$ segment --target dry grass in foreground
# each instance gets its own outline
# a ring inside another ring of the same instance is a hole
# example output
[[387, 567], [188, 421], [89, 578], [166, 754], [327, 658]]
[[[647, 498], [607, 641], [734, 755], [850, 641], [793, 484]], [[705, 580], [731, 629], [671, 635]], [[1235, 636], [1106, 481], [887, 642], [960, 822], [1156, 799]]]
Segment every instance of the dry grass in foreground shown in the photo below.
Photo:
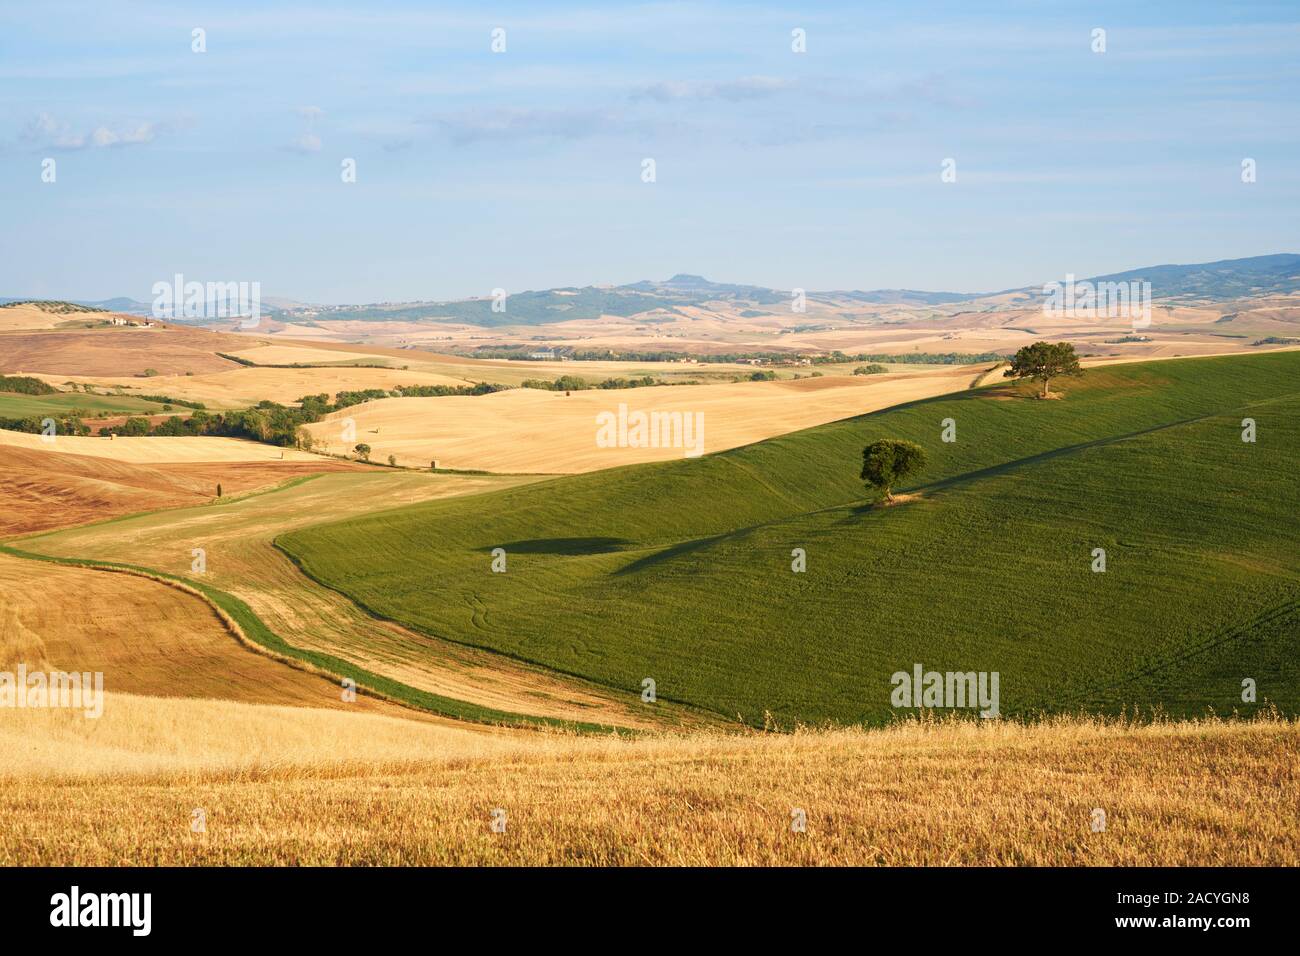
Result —
[[[327, 742], [301, 722], [324, 719], [296, 711], [274, 715], [285, 722], [282, 742], [258, 735], [262, 760], [238, 759], [238, 748], [186, 759], [183, 740], [168, 735], [166, 760], [140, 760], [67, 762], [65, 772], [0, 770], [0, 864], [195, 864], [980, 865], [1296, 865], [1300, 858], [1297, 724], [1274, 719], [1137, 726], [1072, 719], [1039, 725], [948, 723], [778, 735], [659, 737], [634, 741], [416, 726], [390, 718], [330, 715], [329, 720], [365, 722], [335, 729]], [[129, 730], [143, 742], [142, 722], [164, 719], [167, 701], [118, 700], [119, 730], [104, 729], [103, 746], [140, 749], [113, 736]], [[207, 702], [202, 706], [240, 708], [239, 714], [208, 725], [216, 736], [224, 725], [248, 731], [265, 707]], [[193, 809], [206, 811], [206, 833], [190, 832]], [[491, 831], [493, 809], [507, 811], [506, 833]], [[806, 833], [791, 832], [792, 810], [806, 811]], [[1094, 807], [1106, 813], [1105, 831], [1091, 831]], [[74, 733], [64, 720], [61, 745]]]

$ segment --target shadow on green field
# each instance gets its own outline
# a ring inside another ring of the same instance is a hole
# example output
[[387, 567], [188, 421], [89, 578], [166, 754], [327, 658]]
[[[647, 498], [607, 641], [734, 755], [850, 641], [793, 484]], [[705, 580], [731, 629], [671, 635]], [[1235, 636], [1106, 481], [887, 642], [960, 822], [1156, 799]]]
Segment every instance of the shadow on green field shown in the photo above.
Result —
[[696, 539], [691, 539], [657, 550], [653, 553], [634, 561], [612, 573], [613, 578], [637, 573], [684, 555], [707, 548], [726, 539], [737, 536], [740, 532], [728, 532], [723, 534]]
[[610, 537], [571, 537], [569, 538], [548, 538], [512, 541], [501, 545], [508, 553], [579, 556], [610, 553], [619, 551], [636, 543], [627, 539]]

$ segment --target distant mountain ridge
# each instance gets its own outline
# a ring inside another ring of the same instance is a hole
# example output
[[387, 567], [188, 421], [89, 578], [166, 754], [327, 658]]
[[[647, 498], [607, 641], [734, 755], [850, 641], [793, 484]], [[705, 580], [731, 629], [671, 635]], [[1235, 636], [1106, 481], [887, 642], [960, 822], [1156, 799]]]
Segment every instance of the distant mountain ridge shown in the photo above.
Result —
[[1125, 282], [1151, 281], [1153, 296], [1162, 297], [1184, 296], [1222, 298], [1267, 294], [1282, 294], [1300, 291], [1300, 254], [1275, 254], [1270, 255], [1197, 264], [1181, 265], [1172, 264], [1153, 266], [1095, 277], [1091, 281]]
[[[93, 309], [137, 315], [147, 315], [151, 313], [151, 304], [142, 302], [125, 297], [117, 297], [109, 299], [92, 301], [84, 300], [56, 300]], [[4, 305], [18, 302], [41, 301], [56, 301], [30, 296], [16, 296], [12, 297], [0, 297], [0, 305]]]
[[[710, 303], [723, 302], [761, 308], [789, 304], [791, 291], [750, 285], [713, 282], [699, 275], [679, 273], [664, 281], [644, 280], [619, 286], [562, 287], [509, 294], [507, 311], [494, 311], [492, 298], [355, 305], [312, 305], [285, 298], [263, 297], [263, 315], [289, 322], [320, 320], [446, 322], [489, 327], [512, 325], [539, 325], [611, 315], [623, 317], [643, 316], [647, 325], [686, 315], [681, 309], [706, 307]], [[1204, 263], [1158, 265], [1075, 280], [1097, 282], [1151, 282], [1153, 297], [1222, 299], [1300, 292], [1300, 254], [1285, 253]], [[894, 289], [805, 292], [808, 300], [844, 304], [946, 305], [1017, 293], [1033, 296], [1042, 294], [1042, 284], [994, 293], [963, 293]], [[151, 304], [124, 297], [77, 303], [135, 315], [149, 315]], [[0, 304], [18, 299], [0, 297]]]
[[[625, 317], [642, 316], [647, 325], [684, 315], [683, 308], [699, 308], [718, 301], [755, 307], [788, 306], [792, 290], [714, 282], [695, 274], [679, 273], [664, 281], [645, 280], [614, 287], [567, 287], [510, 294], [507, 311], [493, 311], [491, 299], [313, 308], [320, 319], [452, 322], [481, 326], [538, 325], [610, 315]], [[1300, 292], [1300, 254], [1277, 254], [1208, 263], [1154, 266], [1077, 281], [1151, 281], [1153, 297], [1233, 298], [1254, 295]], [[963, 293], [894, 289], [805, 292], [808, 300], [844, 304], [933, 306], [967, 302], [1013, 293], [1035, 296], [1043, 294], [1041, 284], [997, 293]]]

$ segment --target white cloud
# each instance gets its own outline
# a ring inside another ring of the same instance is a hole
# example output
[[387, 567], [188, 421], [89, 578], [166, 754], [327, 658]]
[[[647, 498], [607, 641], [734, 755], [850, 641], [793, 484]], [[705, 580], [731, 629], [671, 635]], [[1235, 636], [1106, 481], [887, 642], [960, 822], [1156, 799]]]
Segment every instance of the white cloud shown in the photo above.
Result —
[[691, 100], [721, 99], [733, 102], [763, 98], [794, 89], [796, 85], [794, 81], [779, 77], [755, 75], [728, 81], [715, 82], [664, 81], [641, 88], [634, 94], [634, 98], [646, 98], [664, 102]]
[[287, 148], [293, 151], [304, 153], [315, 153], [320, 151], [322, 147], [322, 142], [320, 137], [314, 133], [308, 132], [302, 134], [294, 139]]
[[96, 127], [88, 133], [79, 132], [68, 123], [42, 111], [28, 123], [21, 134], [23, 140], [43, 149], [71, 150], [139, 145], [152, 142], [162, 127], [152, 122], [140, 122], [114, 127], [102, 125]]
[[133, 126], [117, 130], [113, 130], [103, 126], [97, 127], [90, 135], [91, 144], [98, 147], [134, 145], [152, 142], [155, 137], [155, 125], [151, 123], [140, 123]]

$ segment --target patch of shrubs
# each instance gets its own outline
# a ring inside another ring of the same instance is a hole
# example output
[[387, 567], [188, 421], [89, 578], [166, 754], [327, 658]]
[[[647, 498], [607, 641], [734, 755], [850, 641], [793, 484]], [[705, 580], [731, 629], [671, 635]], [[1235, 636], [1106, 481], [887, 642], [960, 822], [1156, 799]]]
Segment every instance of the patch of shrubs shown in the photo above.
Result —
[[154, 402], [165, 405], [174, 405], [192, 409], [201, 410], [206, 408], [205, 404], [201, 402], [175, 398], [163, 395], [137, 395], [133, 392], [131, 396], [144, 401]]
[[553, 381], [537, 379], [529, 379], [522, 382], [522, 387], [541, 390], [562, 391], [574, 391], [596, 389], [623, 389], [653, 386], [661, 383], [649, 375], [638, 378], [612, 378], [594, 383], [580, 377], [566, 374]]
[[390, 394], [394, 397], [440, 397], [456, 395], [484, 395], [506, 390], [509, 386], [493, 383], [481, 382], [471, 386], [426, 385], [404, 386], [396, 386]]
[[10, 376], [0, 375], [0, 392], [33, 395], [48, 395], [58, 393], [58, 389], [39, 379], [23, 376]]
[[[16, 419], [0, 418], [0, 429], [11, 431], [39, 434], [43, 432], [43, 425], [46, 417], [27, 417]], [[70, 415], [59, 419], [54, 419], [56, 426], [55, 434], [60, 435], [85, 436], [90, 434], [90, 429], [78, 416]]]

